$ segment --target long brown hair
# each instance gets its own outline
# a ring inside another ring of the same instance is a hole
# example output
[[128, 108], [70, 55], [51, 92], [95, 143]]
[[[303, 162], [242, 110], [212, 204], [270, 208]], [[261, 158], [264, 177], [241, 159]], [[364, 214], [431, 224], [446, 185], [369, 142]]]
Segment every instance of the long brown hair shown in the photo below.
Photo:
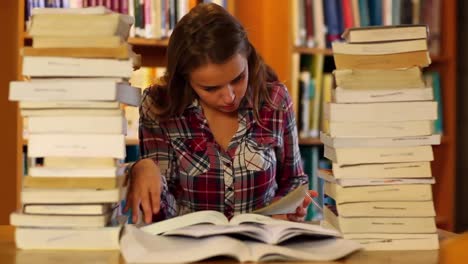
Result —
[[246, 95], [253, 105], [255, 120], [259, 119], [259, 110], [262, 102], [273, 104], [267, 90], [267, 82], [278, 81], [276, 73], [264, 62], [248, 39], [247, 34], [240, 22], [221, 7], [215, 4], [199, 4], [178, 22], [171, 35], [167, 50], [167, 71], [154, 91], [153, 98], [159, 111], [158, 115], [163, 118], [181, 114], [188, 105], [193, 101], [196, 96], [188, 81], [190, 72], [198, 67], [208, 63], [222, 64], [239, 52], [247, 58], [249, 71], [248, 90]]

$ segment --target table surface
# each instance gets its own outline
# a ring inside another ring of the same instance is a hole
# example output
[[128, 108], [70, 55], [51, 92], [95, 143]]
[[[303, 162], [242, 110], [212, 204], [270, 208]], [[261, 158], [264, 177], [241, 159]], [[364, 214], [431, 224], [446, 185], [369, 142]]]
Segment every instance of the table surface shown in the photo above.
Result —
[[[14, 227], [10, 226], [0, 226], [0, 263], [5, 264], [25, 264], [33, 263], [37, 264], [50, 263], [65, 264], [91, 263], [120, 264], [125, 262], [119, 251], [63, 251], [45, 250], [22, 250], [16, 249], [14, 241]], [[337, 263], [345, 263], [349, 264], [360, 263], [371, 263], [388, 264], [397, 263], [426, 264], [439, 263], [439, 250], [432, 250], [430, 251], [360, 251], [338, 261], [330, 262], [309, 262], [314, 264]], [[456, 236], [456, 234], [447, 231], [439, 230], [439, 236], [441, 240]], [[219, 260], [211, 260], [204, 263], [214, 263], [218, 262], [229, 263], [238, 263], [227, 259], [221, 259]], [[308, 263], [306, 262], [293, 262], [296, 263]], [[280, 262], [284, 264], [288, 262]]]

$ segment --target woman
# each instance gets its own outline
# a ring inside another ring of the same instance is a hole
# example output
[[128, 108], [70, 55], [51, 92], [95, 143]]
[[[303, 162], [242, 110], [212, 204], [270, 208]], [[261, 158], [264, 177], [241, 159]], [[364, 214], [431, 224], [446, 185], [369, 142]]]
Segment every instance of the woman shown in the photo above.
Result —
[[[146, 223], [200, 210], [216, 210], [222, 212], [228, 217], [241, 213], [246, 213], [265, 206], [303, 184], [307, 183], [307, 177], [303, 171], [299, 150], [297, 131], [291, 100], [284, 85], [279, 82], [275, 74], [262, 60], [250, 42], [242, 25], [220, 6], [213, 4], [200, 4], [191, 10], [176, 26], [169, 40], [167, 55], [167, 71], [160, 83], [145, 90], [140, 109], [140, 136], [141, 159], [129, 167], [130, 184], [125, 211], [133, 209], [133, 222], [137, 220], [137, 210], [141, 205]], [[301, 221], [311, 200], [305, 197], [303, 205], [298, 207], [295, 213], [280, 217], [295, 221]]]

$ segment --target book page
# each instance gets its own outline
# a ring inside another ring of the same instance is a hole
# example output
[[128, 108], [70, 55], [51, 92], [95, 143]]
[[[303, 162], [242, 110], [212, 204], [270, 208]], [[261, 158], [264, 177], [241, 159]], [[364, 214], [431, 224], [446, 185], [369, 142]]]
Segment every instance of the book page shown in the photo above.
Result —
[[215, 211], [209, 210], [205, 210], [187, 214], [151, 224], [141, 227], [142, 231], [152, 234], [160, 234], [172, 230], [192, 225], [206, 223], [217, 225], [228, 225], [228, 219], [222, 213]]
[[148, 234], [131, 225], [126, 225], [124, 231], [124, 233], [121, 239], [120, 246], [121, 253], [125, 259], [126, 263], [183, 263], [194, 262], [216, 256], [228, 256], [237, 259], [250, 259], [250, 255], [249, 248], [241, 241], [225, 236], [216, 236], [197, 239], [198, 238], [177, 237], [161, 236]]
[[346, 256], [363, 248], [360, 244], [354, 241], [341, 239], [324, 239], [320, 240], [297, 240], [293, 242], [289, 242], [285, 243], [280, 246], [276, 245], [271, 245], [255, 242], [246, 242], [252, 253], [251, 260], [256, 261], [275, 261], [296, 260], [319, 261], [332, 261]]
[[290, 213], [295, 213], [296, 209], [303, 201], [305, 196], [308, 189], [308, 185], [302, 185], [297, 188], [289, 193], [285, 196], [278, 200], [263, 208], [253, 211], [253, 213], [265, 215], [285, 214]]

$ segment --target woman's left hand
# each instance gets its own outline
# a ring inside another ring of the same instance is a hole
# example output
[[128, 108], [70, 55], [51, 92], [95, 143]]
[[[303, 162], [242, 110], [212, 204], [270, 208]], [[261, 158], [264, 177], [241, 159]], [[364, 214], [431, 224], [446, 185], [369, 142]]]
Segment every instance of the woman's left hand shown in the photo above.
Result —
[[317, 192], [312, 190], [308, 190], [308, 192], [310, 196], [305, 196], [302, 204], [296, 208], [296, 209], [295, 213], [279, 215], [273, 215], [272, 217], [276, 219], [287, 220], [296, 222], [300, 222], [304, 221], [304, 219], [307, 213], [307, 209], [311, 202], [312, 202], [312, 198], [311, 197], [317, 197], [318, 193]]

